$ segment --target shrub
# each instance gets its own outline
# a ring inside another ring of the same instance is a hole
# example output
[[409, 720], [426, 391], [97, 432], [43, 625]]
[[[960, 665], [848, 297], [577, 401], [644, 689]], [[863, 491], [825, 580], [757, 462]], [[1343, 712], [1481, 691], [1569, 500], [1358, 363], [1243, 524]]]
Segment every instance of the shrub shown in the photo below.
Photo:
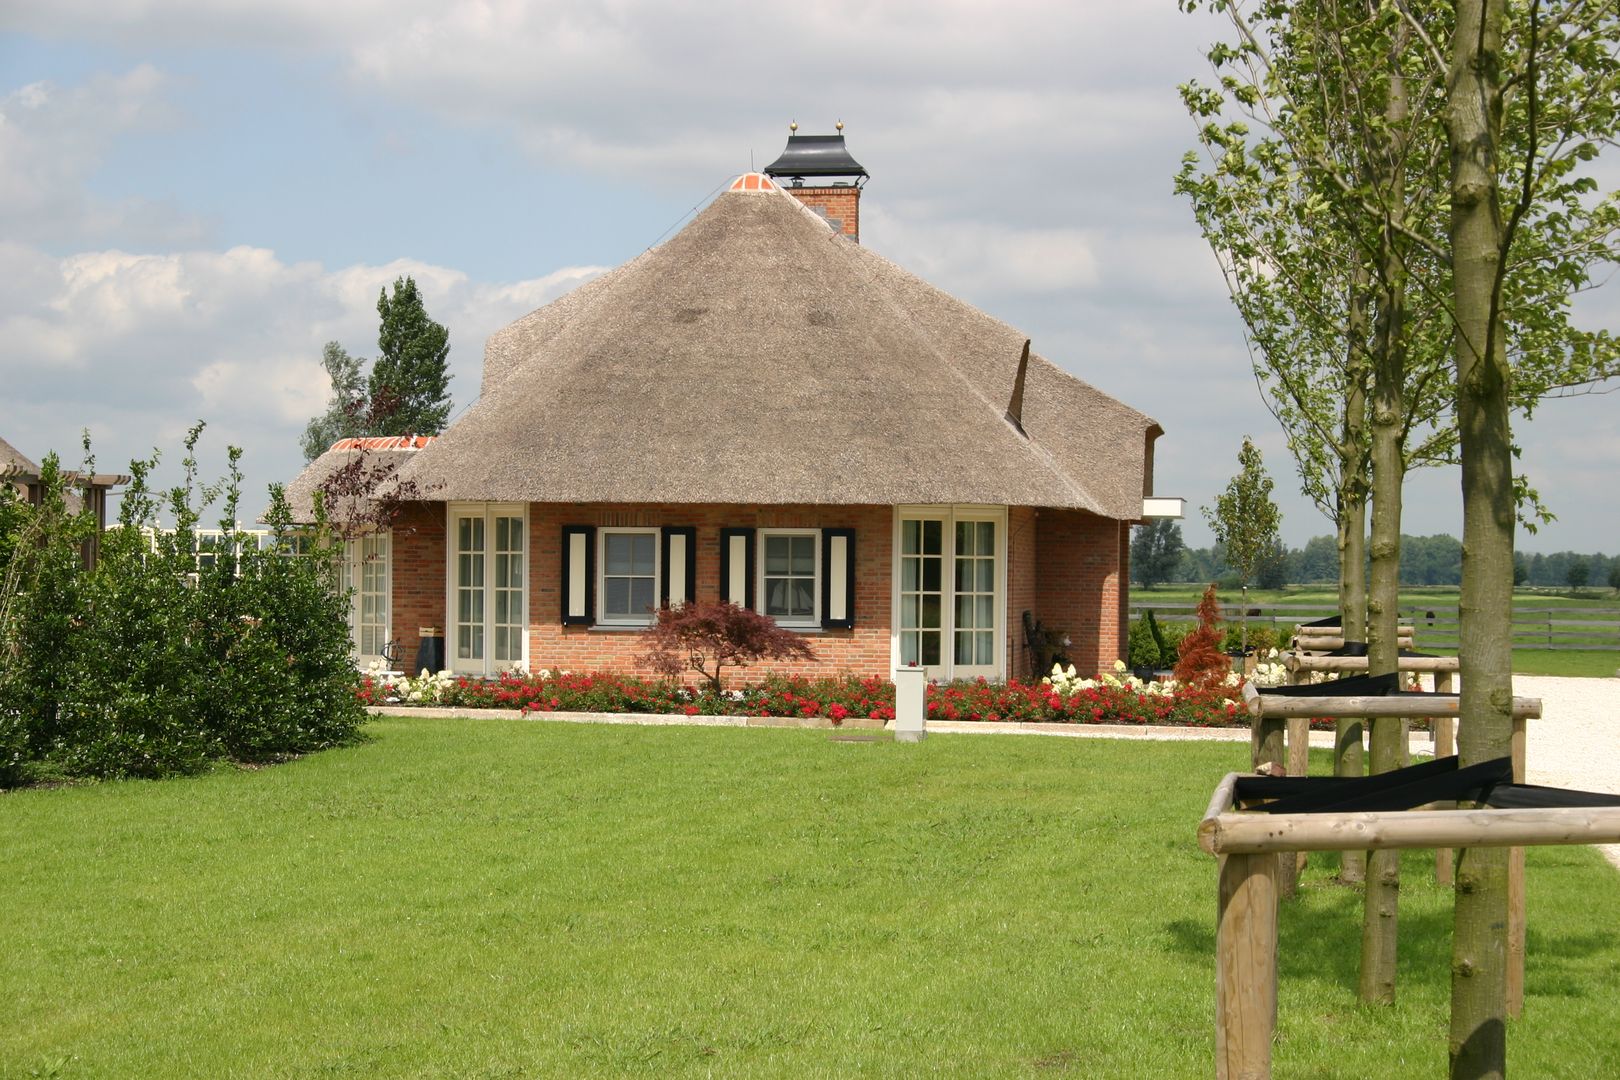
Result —
[[779, 661], [814, 660], [814, 651], [801, 635], [780, 627], [769, 617], [728, 602], [706, 601], [659, 609], [654, 624], [641, 634], [646, 651], [638, 660], [673, 678], [689, 670], [704, 676], [712, 693], [719, 694], [723, 688], [723, 670], [727, 665], [740, 667], [764, 658]]
[[1160, 643], [1160, 666], [1173, 669], [1179, 658], [1179, 650], [1181, 643], [1192, 629], [1191, 625], [1176, 623], [1163, 623], [1155, 620], [1153, 624]]
[[1219, 620], [1215, 585], [1211, 584], [1206, 590], [1198, 606], [1199, 625], [1182, 640], [1179, 647], [1179, 659], [1174, 670], [1174, 677], [1177, 682], [1195, 690], [1224, 684], [1231, 671], [1231, 663], [1220, 647], [1222, 638], [1218, 628]]
[[[1279, 647], [1279, 635], [1275, 628], [1268, 625], [1251, 625], [1247, 632], [1248, 652], [1263, 655]], [[1229, 624], [1225, 630], [1222, 647], [1227, 653], [1237, 653], [1243, 649], [1243, 627], [1237, 624]]]
[[73, 711], [66, 703], [71, 662], [81, 642], [84, 575], [80, 545], [95, 526], [88, 512], [70, 513], [66, 505], [66, 485], [56, 454], [49, 454], [41, 464], [39, 501], [36, 506], [11, 505], [6, 515], [10, 556], [0, 587], [0, 756], [0, 784], [12, 785], [25, 779], [30, 765], [44, 758], [64, 737], [65, 730], [73, 721]]
[[1131, 669], [1155, 669], [1161, 665], [1160, 644], [1154, 632], [1152, 611], [1147, 611], [1129, 628], [1128, 637], [1127, 664]]
[[[158, 500], [146, 484], [156, 459], [131, 463], [132, 485], [123, 493], [118, 526], [104, 534], [99, 564], [86, 570], [78, 545], [95, 523], [86, 515], [65, 515], [55, 457], [41, 473], [45, 494], [29, 523], [28, 542], [16, 545], [0, 600], [0, 784], [17, 784], [42, 771], [55, 776], [156, 777], [197, 771], [216, 759], [262, 761], [350, 741], [364, 718], [349, 650], [345, 598], [337, 591], [329, 558], [289, 558], [292, 542], [284, 500], [274, 491], [272, 521], [276, 542], [268, 551], [239, 543], [234, 522], [239, 508], [239, 450], [230, 449], [230, 477], [222, 486], [196, 487], [194, 452], [201, 424], [186, 438], [185, 480], [165, 497], [176, 528], [150, 537], [140, 527], [155, 516]], [[226, 538], [211, 565], [197, 566], [198, 499], [205, 506], [222, 492]]]

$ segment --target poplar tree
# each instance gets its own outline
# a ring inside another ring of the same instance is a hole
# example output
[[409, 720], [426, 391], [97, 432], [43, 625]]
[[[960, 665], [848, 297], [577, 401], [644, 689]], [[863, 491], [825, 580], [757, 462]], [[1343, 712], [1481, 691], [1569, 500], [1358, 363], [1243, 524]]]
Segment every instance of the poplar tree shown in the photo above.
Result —
[[447, 328], [429, 318], [414, 279], [402, 276], [394, 282], [392, 297], [386, 289], [380, 292], [377, 308], [380, 317], [379, 351], [368, 380], [369, 397], [377, 419], [367, 434], [383, 436], [440, 434], [446, 425], [451, 408], [447, 359], [449, 349]]
[[366, 379], [361, 370], [363, 361], [349, 355], [339, 342], [327, 342], [323, 350], [322, 364], [331, 384], [331, 393], [326, 410], [320, 415], [311, 419], [301, 439], [301, 448], [307, 461], [313, 461], [339, 440], [363, 435], [367, 411]]
[[1278, 544], [1281, 514], [1270, 497], [1275, 485], [1265, 470], [1260, 452], [1246, 435], [1238, 456], [1240, 469], [1212, 507], [1204, 507], [1202, 511], [1218, 542], [1224, 546], [1227, 564], [1239, 575], [1243, 600], [1242, 647], [1246, 653], [1247, 589], [1264, 560], [1274, 557]]

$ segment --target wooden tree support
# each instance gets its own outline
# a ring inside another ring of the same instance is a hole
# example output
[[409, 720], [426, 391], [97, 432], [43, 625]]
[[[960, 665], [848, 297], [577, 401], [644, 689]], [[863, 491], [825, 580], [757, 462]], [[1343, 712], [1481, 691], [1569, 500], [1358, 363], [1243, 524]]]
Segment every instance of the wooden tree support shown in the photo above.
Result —
[[[1435, 757], [1446, 757], [1454, 754], [1454, 723], [1461, 700], [1445, 693], [1391, 697], [1317, 697], [1259, 694], [1252, 685], [1244, 685], [1244, 703], [1252, 718], [1256, 769], [1264, 759], [1282, 764], [1283, 749], [1279, 746], [1269, 758], [1259, 757], [1260, 730], [1287, 720], [1287, 774], [1306, 776], [1308, 757], [1308, 717], [1325, 719], [1391, 717], [1435, 719]], [[1515, 847], [1510, 851], [1508, 878], [1509, 914], [1508, 939], [1508, 1014], [1516, 1017], [1522, 1012], [1526, 920], [1523, 849]], [[1540, 698], [1515, 697], [1511, 705], [1513, 782], [1525, 783], [1527, 720], [1542, 717], [1542, 702]], [[1298, 877], [1306, 862], [1305, 848], [1283, 857], [1279, 893], [1284, 899], [1296, 895]], [[1436, 883], [1443, 885], [1454, 884], [1455, 844], [1436, 847]], [[1443, 671], [1435, 677], [1448, 690], [1453, 676]]]
[[[1523, 896], [1522, 847], [1536, 845], [1620, 843], [1620, 807], [1496, 809], [1299, 814], [1248, 814], [1233, 809], [1238, 774], [1228, 774], [1217, 787], [1197, 831], [1201, 848], [1220, 859], [1217, 941], [1216, 1077], [1221, 1078], [1269, 1078], [1277, 1004], [1277, 852], [1422, 848], [1510, 847], [1520, 849], [1517, 894]], [[1516, 994], [1522, 1008], [1522, 966], [1516, 981], [1510, 964], [1507, 1005], [1512, 1013]], [[1523, 747], [1523, 723], [1515, 724], [1515, 748]], [[1522, 768], [1522, 758], [1515, 754], [1515, 777]]]

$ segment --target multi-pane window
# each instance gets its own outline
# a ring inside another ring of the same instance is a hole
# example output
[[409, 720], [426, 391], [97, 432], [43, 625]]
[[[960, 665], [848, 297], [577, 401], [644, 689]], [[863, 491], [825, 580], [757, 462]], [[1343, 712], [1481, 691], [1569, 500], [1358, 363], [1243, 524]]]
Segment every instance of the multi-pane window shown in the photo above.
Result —
[[955, 642], [954, 663], [963, 666], [986, 666], [995, 664], [995, 523], [988, 521], [957, 521], [955, 527]]
[[379, 533], [362, 537], [358, 542], [359, 558], [357, 592], [354, 600], [355, 638], [360, 656], [368, 658], [382, 657], [389, 640], [389, 533]]
[[900, 584], [900, 659], [903, 664], [929, 667], [941, 664], [944, 524], [939, 519], [904, 519], [901, 523]]
[[767, 532], [762, 534], [760, 610], [785, 625], [816, 625], [818, 621], [818, 532]]
[[390, 640], [389, 602], [390, 580], [389, 553], [389, 534], [385, 532], [365, 536], [344, 543], [339, 564], [339, 587], [349, 598], [348, 624], [355, 657], [362, 666], [378, 660], [392, 661], [384, 652]]
[[485, 673], [510, 667], [524, 659], [527, 632], [526, 573], [527, 546], [526, 521], [520, 509], [495, 506], [458, 506], [451, 509], [450, 526], [452, 539], [450, 597], [451, 622], [450, 659], [455, 670]]
[[491, 622], [494, 638], [493, 660], [505, 668], [523, 658], [523, 643], [526, 627], [524, 608], [525, 548], [524, 522], [521, 517], [499, 516], [494, 519], [495, 541], [493, 551], [494, 573], [493, 588], [494, 610]]
[[650, 622], [657, 601], [658, 547], [659, 532], [655, 529], [602, 529], [601, 534], [601, 585], [600, 589], [601, 621], [610, 623], [643, 624]]
[[485, 517], [478, 516], [458, 516], [456, 520], [455, 631], [455, 656], [458, 661], [482, 661], [485, 655]]
[[898, 520], [897, 608], [896, 653], [900, 664], [927, 667], [932, 678], [997, 677], [1001, 674], [1005, 607], [1003, 517], [992, 508], [903, 507]]

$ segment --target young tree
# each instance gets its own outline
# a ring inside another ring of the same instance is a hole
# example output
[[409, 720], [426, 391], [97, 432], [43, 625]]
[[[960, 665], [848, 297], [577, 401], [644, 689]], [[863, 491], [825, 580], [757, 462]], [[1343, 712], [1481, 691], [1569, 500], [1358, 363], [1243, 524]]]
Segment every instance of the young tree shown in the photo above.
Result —
[[416, 282], [408, 276], [395, 281], [391, 298], [386, 288], [379, 294], [379, 354], [373, 365], [368, 382], [369, 396], [377, 417], [369, 435], [439, 435], [448, 420], [452, 404], [448, 390], [448, 330], [427, 316]]
[[339, 440], [364, 435], [368, 416], [370, 399], [362, 369], [363, 359], [351, 357], [339, 342], [333, 341], [324, 345], [322, 363], [331, 383], [331, 395], [326, 409], [322, 414], [311, 419], [301, 439], [301, 448], [307, 461], [313, 461]]
[[1231, 663], [1221, 650], [1222, 635], [1219, 629], [1218, 603], [1215, 584], [1211, 584], [1206, 589], [1197, 608], [1198, 626], [1183, 637], [1177, 649], [1178, 655], [1172, 676], [1176, 682], [1192, 688], [1213, 688], [1224, 684], [1232, 669]]
[[1247, 589], [1264, 560], [1271, 557], [1277, 545], [1281, 518], [1280, 512], [1270, 497], [1274, 484], [1264, 468], [1261, 454], [1247, 435], [1238, 455], [1241, 470], [1233, 477], [1224, 493], [1218, 497], [1213, 508], [1205, 507], [1201, 509], [1218, 542], [1224, 546], [1227, 564], [1239, 575], [1244, 609], [1242, 640], [1246, 651]]
[[1150, 521], [1136, 528], [1131, 542], [1130, 557], [1133, 577], [1146, 588], [1169, 581], [1179, 566], [1186, 550], [1179, 525], [1171, 519], [1162, 518]]
[[1616, 556], [1615, 560], [1611, 565], [1608, 576], [1608, 584], [1610, 588], [1620, 592], [1620, 556]]
[[[1205, 171], [1190, 155], [1177, 186], [1190, 194], [1256, 347], [1255, 376], [1270, 392], [1307, 486], [1325, 510], [1337, 511], [1341, 539], [1360, 535], [1361, 487], [1370, 476], [1374, 511], [1369, 639], [1371, 670], [1391, 670], [1394, 663], [1400, 488], [1405, 471], [1421, 463], [1458, 461], [1462, 411], [1449, 389], [1455, 357], [1454, 233], [1441, 230], [1455, 208], [1455, 146], [1446, 129], [1456, 105], [1452, 61], [1441, 48], [1461, 15], [1441, 0], [1328, 0], [1305, 6], [1262, 0], [1209, 0], [1208, 6], [1229, 16], [1238, 41], [1216, 44], [1209, 55], [1221, 88], [1182, 88], [1212, 162]], [[1613, 197], [1596, 198], [1588, 163], [1616, 134], [1614, 10], [1573, 0], [1530, 1], [1531, 20], [1543, 7], [1541, 63], [1525, 66], [1534, 27], [1509, 44], [1499, 106], [1514, 121], [1504, 128], [1505, 160], [1524, 161], [1516, 243], [1503, 247], [1494, 313], [1513, 378], [1503, 381], [1512, 406], [1527, 412], [1543, 397], [1583, 391], [1617, 373], [1617, 345], [1608, 331], [1582, 331], [1572, 322], [1570, 298], [1607, 276], [1617, 218]], [[1353, 601], [1362, 560], [1347, 542], [1341, 562], [1341, 612], [1347, 632], [1364, 622]], [[1384, 1001], [1393, 997], [1393, 933], [1377, 952], [1379, 972], [1363, 972], [1363, 994]], [[1545, 513], [1522, 477], [1508, 476], [1502, 486], [1533, 519]], [[1376, 920], [1370, 898], [1367, 926], [1393, 927], [1393, 886]]]
[[646, 652], [637, 659], [666, 675], [677, 676], [689, 670], [701, 674], [714, 695], [723, 690], [722, 672], [725, 666], [743, 666], [761, 659], [785, 661], [812, 661], [816, 654], [802, 635], [782, 628], [769, 617], [726, 601], [702, 601], [658, 609], [654, 624], [641, 634]]

